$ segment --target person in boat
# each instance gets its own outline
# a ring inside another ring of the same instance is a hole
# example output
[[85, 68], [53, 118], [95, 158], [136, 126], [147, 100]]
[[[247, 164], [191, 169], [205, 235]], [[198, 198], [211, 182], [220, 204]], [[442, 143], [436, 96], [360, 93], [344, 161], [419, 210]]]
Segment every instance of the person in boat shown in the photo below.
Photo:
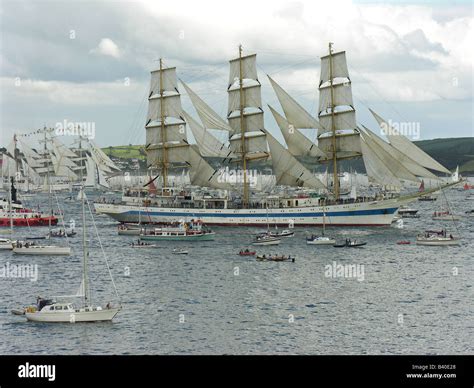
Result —
[[110, 309], [111, 308], [111, 304], [109, 301], [106, 306], [106, 309]]
[[454, 238], [452, 234], [449, 235], [451, 236], [449, 236], [452, 241]]

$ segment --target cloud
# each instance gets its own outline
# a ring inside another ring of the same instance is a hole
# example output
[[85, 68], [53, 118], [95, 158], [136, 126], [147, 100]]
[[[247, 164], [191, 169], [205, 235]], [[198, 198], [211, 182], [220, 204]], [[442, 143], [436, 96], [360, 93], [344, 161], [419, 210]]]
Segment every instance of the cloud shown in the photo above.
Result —
[[[149, 72], [157, 66], [157, 59], [163, 57], [166, 65], [177, 67], [178, 74], [221, 114], [226, 114], [228, 60], [238, 55], [238, 44], [243, 43], [244, 53], [257, 52], [259, 77], [262, 83], [264, 109], [269, 102], [279, 109], [277, 100], [264, 75], [268, 72], [303, 105], [311, 112], [315, 112], [318, 95], [319, 57], [326, 54], [328, 42], [335, 42], [335, 50], [346, 50], [358, 117], [364, 124], [366, 105], [391, 104], [399, 111], [409, 106], [409, 111], [429, 112], [429, 105], [438, 110], [441, 103], [446, 107], [446, 119], [433, 120], [432, 134], [443, 133], [446, 127], [453, 127], [453, 116], [462, 124], [454, 126], [460, 135], [471, 129], [472, 115], [470, 110], [449, 114], [462, 101], [472, 102], [473, 20], [469, 7], [395, 4], [358, 4], [349, 0], [333, 0], [322, 7], [315, 1], [276, 0], [271, 3], [243, 0], [234, 8], [214, 0], [163, 2], [150, 1], [130, 2], [61, 2], [44, 0], [40, 1], [5, 2], [1, 4], [2, 35], [0, 65], [2, 81], [0, 130], [10, 131], [31, 126], [41, 126], [57, 116], [69, 117], [71, 111], [81, 119], [84, 114], [89, 121], [102, 121], [105, 131], [118, 143], [128, 141], [114, 135], [126, 121], [134, 120], [143, 140]], [[24, 87], [10, 88], [16, 77], [20, 78]], [[270, 114], [265, 116], [268, 126], [276, 127]], [[133, 80], [128, 90], [122, 86], [124, 79]], [[183, 95], [183, 106], [190, 108], [188, 99]], [[32, 112], [25, 116], [21, 111]]]
[[90, 51], [91, 53], [96, 54], [114, 57], [114, 58], [118, 58], [121, 56], [121, 52], [119, 48], [115, 42], [108, 38], [102, 38], [98, 46]]

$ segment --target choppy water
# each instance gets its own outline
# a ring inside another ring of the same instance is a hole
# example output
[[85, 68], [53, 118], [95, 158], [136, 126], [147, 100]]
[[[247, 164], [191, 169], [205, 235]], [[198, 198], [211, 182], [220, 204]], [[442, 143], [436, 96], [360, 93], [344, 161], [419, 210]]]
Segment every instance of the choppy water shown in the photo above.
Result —
[[[297, 229], [294, 237], [285, 239], [279, 247], [258, 247], [257, 252], [296, 254], [296, 262], [258, 262], [253, 258], [242, 258], [235, 254], [242, 248], [248, 247], [256, 228], [213, 228], [218, 233], [214, 242], [160, 242], [157, 249], [133, 249], [127, 246], [134, 237], [117, 236], [115, 223], [103, 215], [94, 217], [108, 255], [124, 309], [112, 323], [74, 324], [43, 324], [26, 322], [24, 318], [11, 315], [10, 309], [33, 303], [38, 295], [45, 296], [75, 293], [80, 283], [81, 257], [81, 234], [70, 240], [74, 251], [73, 257], [28, 257], [0, 251], [0, 265], [33, 263], [38, 265], [39, 276], [36, 282], [25, 279], [0, 278], [0, 354], [294, 354], [465, 354], [474, 352], [474, 296], [473, 289], [474, 269], [473, 256], [474, 218], [465, 217], [457, 224], [464, 241], [460, 247], [426, 247], [395, 245], [398, 240], [414, 239], [418, 231], [430, 228], [439, 229], [444, 222], [431, 220], [431, 213], [440, 203], [414, 202], [413, 207], [420, 209], [421, 218], [405, 220], [405, 228], [328, 229], [327, 234], [341, 238], [352, 237], [369, 242], [365, 248], [359, 249], [307, 246], [305, 242], [306, 235], [319, 230]], [[99, 248], [94, 248], [91, 255], [93, 298], [102, 304], [112, 300], [113, 291]], [[325, 266], [335, 261], [339, 264], [360, 264], [364, 266], [364, 281], [353, 278], [330, 278], [325, 276]], [[474, 201], [465, 201], [466, 193], [452, 190], [446, 193], [454, 212], [462, 213], [474, 207]], [[65, 209], [66, 220], [75, 219], [80, 233], [80, 203], [62, 200], [60, 200]], [[189, 247], [189, 255], [171, 255], [171, 249], [176, 245]], [[27, 201], [29, 205], [40, 203], [45, 207], [46, 197], [38, 196]], [[35, 228], [31, 231], [37, 236], [47, 230]], [[19, 229], [17, 237], [28, 233], [27, 229]]]

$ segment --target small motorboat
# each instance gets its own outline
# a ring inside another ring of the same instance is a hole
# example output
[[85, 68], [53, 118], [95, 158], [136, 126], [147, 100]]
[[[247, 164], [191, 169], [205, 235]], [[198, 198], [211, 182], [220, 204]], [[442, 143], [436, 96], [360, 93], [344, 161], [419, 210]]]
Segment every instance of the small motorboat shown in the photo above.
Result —
[[281, 241], [281, 239], [277, 237], [272, 236], [268, 234], [264, 234], [266, 235], [261, 235], [257, 236], [252, 245], [260, 246], [261, 245], [279, 245]]
[[294, 232], [290, 230], [287, 229], [280, 232], [276, 231], [272, 232], [272, 231], [269, 232], [270, 236], [277, 237], [292, 237], [294, 236]]
[[256, 251], [251, 251], [247, 249], [246, 250], [242, 250], [239, 252], [239, 256], [254, 256], [256, 253]]
[[118, 227], [118, 235], [127, 235], [138, 236], [142, 233], [144, 233], [144, 230], [141, 225], [137, 224], [120, 224]]
[[286, 256], [282, 255], [278, 256], [279, 255], [272, 256], [274, 255], [257, 255], [256, 259], [258, 260], [256, 261], [271, 261], [282, 262], [284, 261], [295, 262], [295, 257], [291, 257], [290, 255]]
[[188, 250], [181, 248], [174, 248], [172, 252], [174, 254], [188, 254]]
[[0, 250], [13, 250], [14, 246], [16, 245], [16, 241], [10, 239], [0, 238]]
[[311, 237], [307, 237], [306, 239], [306, 243], [309, 245], [332, 245], [336, 243], [336, 240], [332, 238], [325, 236], [318, 236], [312, 235]]
[[437, 197], [435, 196], [427, 195], [423, 195], [419, 197], [418, 196], [418, 201], [436, 201], [437, 199]]
[[474, 210], [469, 210], [471, 211], [467, 211], [465, 212], [466, 216], [470, 217], [474, 217]]
[[33, 236], [27, 237], [24, 239], [29, 240], [42, 240], [49, 239], [49, 235], [45, 235], [47, 236]]
[[361, 247], [366, 245], [368, 243], [366, 242], [357, 242], [357, 240], [353, 240], [347, 239], [346, 240], [343, 244], [336, 244], [332, 246], [338, 248], [347, 247]]
[[69, 228], [65, 229], [63, 228], [59, 228], [57, 229], [52, 229], [49, 234], [49, 237], [61, 238], [64, 237], [71, 237], [77, 234], [73, 228]]
[[399, 241], [395, 244], [400, 245], [410, 245], [411, 243], [411, 241], [405, 240], [401, 240], [403, 241]]
[[418, 210], [416, 209], [410, 208], [406, 206], [401, 206], [398, 211], [398, 214], [403, 218], [418, 218], [421, 216], [417, 214], [418, 212]]
[[156, 244], [152, 244], [140, 241], [138, 242], [132, 242], [130, 246], [133, 248], [145, 248], [156, 247]]

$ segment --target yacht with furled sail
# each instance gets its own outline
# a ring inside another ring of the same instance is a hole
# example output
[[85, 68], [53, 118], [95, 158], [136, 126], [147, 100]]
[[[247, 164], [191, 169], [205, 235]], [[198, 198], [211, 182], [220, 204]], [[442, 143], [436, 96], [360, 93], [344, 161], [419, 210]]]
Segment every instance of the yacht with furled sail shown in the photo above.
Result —
[[[208, 225], [233, 225], [259, 226], [267, 224], [267, 212], [274, 225], [289, 226], [319, 226], [325, 224], [332, 226], [390, 226], [400, 206], [416, 200], [420, 193], [386, 197], [381, 196], [341, 199], [338, 161], [362, 157], [370, 181], [386, 187], [402, 188], [405, 182], [418, 182], [423, 179], [441, 180], [432, 171], [450, 174], [448, 170], [421, 150], [378, 115], [371, 111], [389, 139], [388, 143], [364, 126], [357, 125], [345, 52], [334, 52], [330, 43], [328, 55], [321, 58], [318, 119], [312, 116], [270, 76], [269, 80], [283, 109], [284, 115], [269, 107], [286, 142], [286, 147], [265, 129], [260, 84], [257, 73], [256, 54], [243, 55], [241, 45], [238, 57], [230, 61], [227, 120], [221, 117], [185, 83], [181, 81], [200, 119], [201, 123], [182, 110], [175, 67], [164, 67], [161, 59], [159, 69], [152, 72], [146, 128], [146, 149], [150, 175], [155, 170], [159, 173], [149, 181], [162, 183], [157, 193], [146, 198], [136, 196], [131, 189], [124, 195], [122, 204], [95, 203], [96, 212], [107, 215], [120, 222], [137, 223], [140, 213], [146, 213], [149, 223], [176, 222], [183, 218], [199, 217]], [[277, 186], [293, 186], [312, 191], [311, 195], [275, 196], [259, 193], [254, 189], [249, 168], [255, 161], [271, 160]], [[330, 166], [333, 181], [330, 189], [297, 159], [304, 156], [310, 157], [315, 163]], [[221, 158], [221, 166], [237, 166], [240, 179], [233, 185], [221, 170], [216, 170], [204, 159], [211, 156]], [[191, 185], [190, 189], [170, 186], [170, 168], [187, 168]], [[303, 134], [300, 129], [312, 129], [317, 131], [317, 144]], [[222, 143], [210, 130], [228, 133], [228, 142]], [[189, 144], [186, 134], [186, 123], [192, 131], [197, 144]], [[208, 188], [205, 193], [215, 190], [215, 195], [204, 194], [196, 188]], [[428, 190], [423, 193], [428, 194], [436, 190]]]
[[[94, 322], [105, 321], [112, 321], [115, 316], [120, 312], [121, 308], [120, 300], [110, 268], [105, 252], [103, 247], [91, 211], [92, 223], [97, 236], [110, 278], [119, 304], [115, 307], [110, 303], [99, 305], [93, 304], [91, 297], [90, 287], [89, 264], [90, 256], [87, 236], [86, 209], [86, 198], [84, 194], [81, 198], [82, 206], [82, 245], [83, 249], [82, 260], [82, 280], [79, 289], [75, 295], [67, 295], [59, 296], [48, 299], [38, 298], [36, 305], [25, 307], [26, 308], [11, 310], [14, 315], [24, 315], [28, 321], [40, 322], [57, 323]], [[82, 304], [78, 305], [68, 300], [77, 299], [82, 299]], [[87, 207], [91, 210], [90, 206]]]

